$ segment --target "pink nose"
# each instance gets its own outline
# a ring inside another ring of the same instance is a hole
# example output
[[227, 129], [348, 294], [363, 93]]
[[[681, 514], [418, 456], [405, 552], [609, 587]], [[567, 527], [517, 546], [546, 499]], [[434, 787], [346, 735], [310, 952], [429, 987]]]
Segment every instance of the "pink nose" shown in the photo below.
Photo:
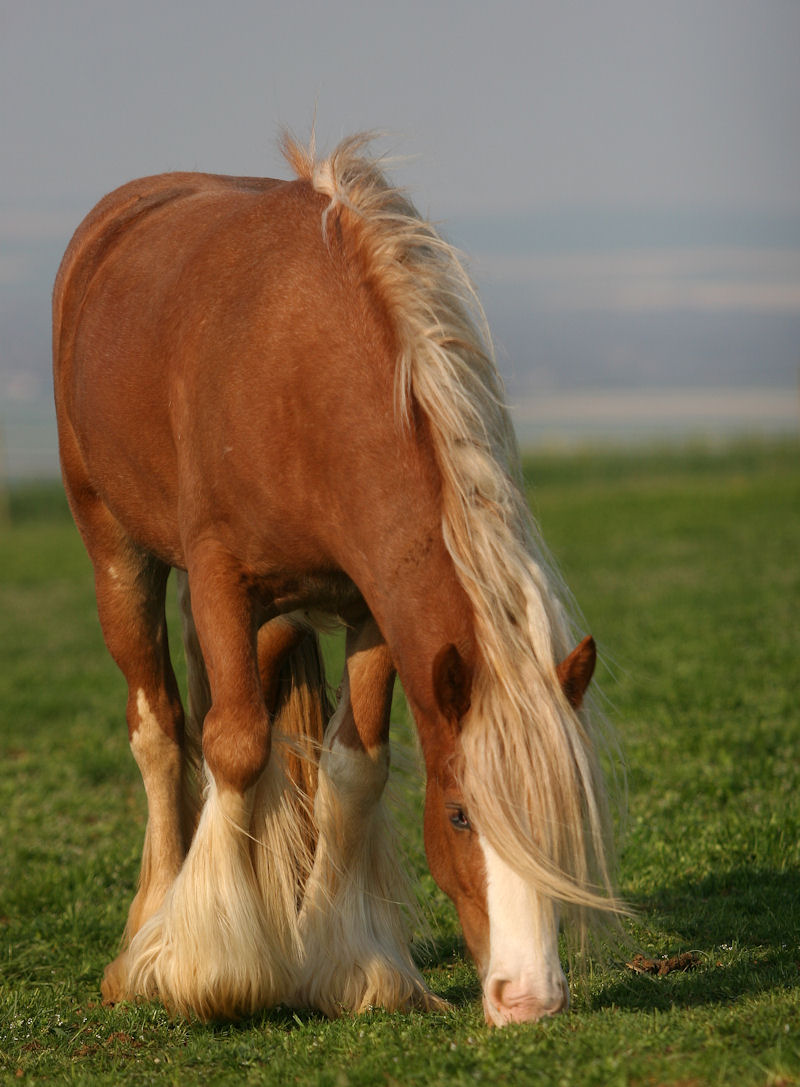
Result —
[[518, 981], [512, 981], [496, 976], [489, 978], [486, 984], [483, 1003], [486, 1022], [490, 1025], [502, 1026], [506, 1023], [532, 1022], [559, 1013], [569, 1005], [569, 993], [563, 975], [559, 978], [553, 978], [542, 994], [540, 988]]

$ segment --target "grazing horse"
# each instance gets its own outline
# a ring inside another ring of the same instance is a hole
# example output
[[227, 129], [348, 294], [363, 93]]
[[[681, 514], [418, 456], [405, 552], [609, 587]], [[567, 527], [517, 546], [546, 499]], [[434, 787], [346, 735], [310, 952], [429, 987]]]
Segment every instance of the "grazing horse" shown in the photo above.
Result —
[[[516, 446], [479, 304], [456, 254], [366, 155], [364, 138], [351, 139], [323, 160], [286, 138], [283, 149], [297, 177], [287, 181], [176, 172], [131, 182], [104, 198], [77, 229], [62, 263], [54, 291], [55, 387], [63, 477], [73, 514], [93, 563], [99, 614], [106, 643], [127, 681], [129, 742], [146, 786], [148, 814], [139, 887], [130, 909], [121, 952], [105, 971], [104, 999], [157, 998], [177, 1012], [209, 1019], [246, 1015], [279, 1001], [335, 1014], [380, 1005], [392, 1009], [440, 1007], [411, 958], [404, 885], [381, 801], [389, 764], [389, 704], [397, 673], [413, 713], [426, 769], [425, 845], [433, 877], [453, 901], [481, 979], [486, 1020], [493, 1024], [537, 1019], [565, 1008], [569, 995], [557, 952], [561, 914], [578, 923], [618, 908], [609, 877], [606, 806], [584, 694], [596, 661], [590, 637], [573, 649], [559, 590], [521, 492]], [[164, 599], [169, 569], [177, 569], [190, 695], [185, 718], [167, 645]], [[346, 664], [335, 710], [329, 709], [315, 626], [327, 614], [346, 624]]]

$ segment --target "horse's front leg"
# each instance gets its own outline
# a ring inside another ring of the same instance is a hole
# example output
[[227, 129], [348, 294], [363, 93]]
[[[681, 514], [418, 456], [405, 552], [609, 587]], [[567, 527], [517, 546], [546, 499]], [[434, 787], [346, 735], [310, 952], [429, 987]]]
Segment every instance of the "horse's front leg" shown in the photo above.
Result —
[[375, 1004], [391, 1010], [441, 1007], [444, 1003], [429, 992], [409, 950], [413, 912], [411, 891], [399, 860], [382, 798], [389, 771], [389, 717], [395, 672], [389, 651], [372, 617], [347, 634], [346, 662], [339, 703], [326, 731], [315, 804], [318, 839], [315, 860], [301, 911], [301, 928], [305, 958], [294, 1001], [335, 1016], [345, 1011], [360, 1012]]
[[287, 996], [296, 946], [296, 917], [268, 918], [253, 862], [253, 845], [250, 828], [257, 788], [271, 756], [271, 724], [259, 676], [253, 606], [242, 572], [230, 553], [209, 542], [189, 556], [192, 612], [209, 677], [211, 704], [203, 725], [202, 747], [207, 789], [202, 813], [185, 862], [162, 907], [134, 938], [129, 949], [131, 983], [137, 993], [161, 999], [171, 1009], [205, 1019], [231, 1018], [252, 1013]]

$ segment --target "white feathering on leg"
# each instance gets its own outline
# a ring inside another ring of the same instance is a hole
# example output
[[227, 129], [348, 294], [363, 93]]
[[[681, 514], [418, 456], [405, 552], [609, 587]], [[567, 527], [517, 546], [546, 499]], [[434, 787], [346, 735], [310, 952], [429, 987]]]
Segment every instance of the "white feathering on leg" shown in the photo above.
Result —
[[436, 1008], [445, 1005], [428, 990], [410, 952], [411, 895], [407, 879], [400, 864], [381, 797], [388, 772], [389, 744], [380, 746], [370, 753], [354, 751], [334, 743], [322, 756], [315, 806], [319, 835], [316, 855], [299, 922], [306, 956], [293, 1003], [318, 1008], [331, 1017], [346, 1011], [359, 1012], [376, 1005], [391, 1010], [415, 1007]]
[[274, 743], [270, 760], [257, 786], [251, 825], [251, 852], [257, 885], [260, 893], [264, 923], [281, 960], [297, 969], [301, 959], [302, 944], [298, 924], [298, 910], [303, 889], [312, 866], [312, 845], [306, 832], [310, 822], [310, 802], [289, 778], [281, 749]]
[[183, 1014], [195, 1013], [201, 1020], [236, 1018], [282, 1000], [290, 988], [290, 966], [281, 954], [280, 944], [265, 923], [263, 904], [251, 857], [251, 842], [247, 829], [254, 799], [231, 790], [219, 790], [207, 769], [208, 785], [204, 808], [188, 856], [161, 909], [138, 933], [130, 945], [130, 987], [134, 994], [151, 998], [158, 996], [168, 1008]]

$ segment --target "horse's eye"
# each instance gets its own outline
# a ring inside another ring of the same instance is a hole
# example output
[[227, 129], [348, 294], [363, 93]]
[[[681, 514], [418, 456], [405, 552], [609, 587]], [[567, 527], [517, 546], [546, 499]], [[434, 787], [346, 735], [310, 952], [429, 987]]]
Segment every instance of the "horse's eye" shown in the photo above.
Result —
[[471, 824], [461, 808], [452, 810], [450, 816], [449, 816], [451, 824], [456, 830], [471, 830]]

